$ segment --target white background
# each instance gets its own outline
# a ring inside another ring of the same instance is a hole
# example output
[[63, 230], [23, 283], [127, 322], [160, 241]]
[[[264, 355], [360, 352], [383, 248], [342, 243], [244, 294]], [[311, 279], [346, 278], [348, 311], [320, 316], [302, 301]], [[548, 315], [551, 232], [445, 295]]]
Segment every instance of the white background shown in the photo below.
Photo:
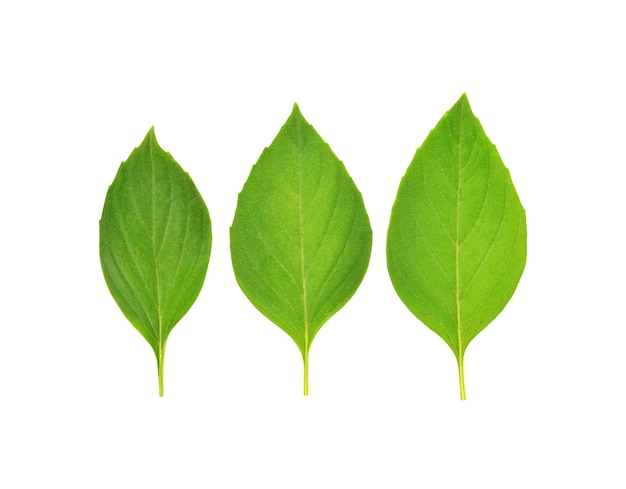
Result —
[[[0, 486], [8, 488], [223, 488], [478, 487], [485, 488], [626, 487], [626, 387], [624, 254], [625, 20], [619, 1], [571, 2], [298, 2], [59, 2], [3, 2], [0, 8], [0, 275], [2, 312], [0, 326]], [[384, 245], [389, 215], [399, 181], [423, 139], [463, 92], [507, 165], [528, 215], [528, 264], [514, 297], [498, 318], [473, 341], [466, 356], [467, 402], [460, 402], [455, 358], [444, 342], [412, 316], [397, 297], [387, 276]], [[375, 236], [369, 271], [356, 295], [318, 334], [311, 351], [310, 397], [302, 397], [302, 360], [293, 341], [255, 310], [237, 286], [230, 263], [228, 235], [239, 191], [263, 148], [271, 143], [295, 103], [344, 163], [363, 194]], [[156, 362], [149, 346], [121, 314], [103, 281], [98, 254], [98, 223], [106, 192], [119, 167], [153, 124], [159, 141], [192, 176], [212, 216], [214, 241], [207, 279], [197, 302], [170, 335], [165, 366], [165, 398], [158, 398]]]

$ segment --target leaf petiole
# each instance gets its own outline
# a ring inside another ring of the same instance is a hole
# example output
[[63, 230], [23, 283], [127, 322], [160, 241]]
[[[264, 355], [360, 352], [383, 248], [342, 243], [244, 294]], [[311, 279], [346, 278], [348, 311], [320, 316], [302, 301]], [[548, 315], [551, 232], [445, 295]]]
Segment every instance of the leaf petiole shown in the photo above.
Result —
[[303, 355], [304, 361], [304, 396], [308, 396], [308, 352]]
[[465, 384], [464, 379], [464, 372], [463, 355], [461, 355], [458, 359], [458, 371], [459, 375], [460, 391], [460, 396], [461, 400], [466, 400]]
[[160, 347], [159, 352], [157, 357], [158, 371], [159, 394], [160, 398], [164, 396], [164, 353], [165, 349]]

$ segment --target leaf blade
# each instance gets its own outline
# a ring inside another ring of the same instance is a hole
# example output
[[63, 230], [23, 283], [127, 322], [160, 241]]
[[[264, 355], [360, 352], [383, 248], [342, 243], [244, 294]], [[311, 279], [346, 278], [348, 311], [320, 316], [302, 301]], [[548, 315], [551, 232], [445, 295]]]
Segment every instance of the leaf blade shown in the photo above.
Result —
[[287, 333], [297, 345], [304, 359], [305, 375], [305, 394], [307, 390], [308, 356], [310, 345], [323, 324], [347, 303], [361, 283], [369, 262], [372, 236], [369, 221], [361, 195], [344, 166], [294, 105], [293, 111], [270, 146], [264, 150], [251, 172], [239, 196], [231, 231], [231, 257], [236, 279], [244, 293], [258, 310]]
[[412, 313], [446, 342], [453, 351], [459, 364], [462, 398], [465, 397], [463, 374], [463, 356], [468, 345], [502, 310], [511, 298], [521, 277], [526, 262], [526, 222], [525, 213], [506, 167], [472, 111], [465, 93], [442, 118], [417, 151], [401, 182], [391, 215], [387, 238], [387, 261], [390, 277], [397, 293]]
[[117, 174], [107, 193], [100, 222], [100, 259], [104, 277], [111, 294], [125, 316], [151, 346], [156, 356], [159, 376], [159, 392], [163, 395], [163, 364], [166, 341], [171, 331], [194, 303], [202, 287], [207, 271], [212, 239], [210, 218], [205, 203], [190, 177], [171, 156], [160, 148], [152, 127], [143, 141], [120, 166]]

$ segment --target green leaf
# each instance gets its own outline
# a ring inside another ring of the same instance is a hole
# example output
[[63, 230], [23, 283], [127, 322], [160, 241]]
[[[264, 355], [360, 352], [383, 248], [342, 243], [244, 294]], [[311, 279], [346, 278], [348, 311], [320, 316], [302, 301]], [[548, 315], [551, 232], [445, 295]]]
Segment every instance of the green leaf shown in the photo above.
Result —
[[236, 278], [242, 290], [256, 308], [288, 334], [295, 342], [302, 353], [304, 364], [304, 394], [308, 395], [308, 361], [310, 345], [316, 334], [328, 319], [346, 304], [361, 283], [369, 262], [372, 238], [371, 228], [361, 195], [341, 162], [295, 106], [292, 113], [270, 146], [264, 150], [239, 195], [237, 207], [230, 233], [232, 263]]
[[473, 115], [465, 93], [431, 132], [416, 153], [400, 185], [391, 215], [387, 239], [387, 260], [389, 273], [396, 292], [410, 311], [448, 344], [457, 358], [462, 399], [465, 399], [463, 359], [468, 343], [502, 311], [514, 292], [524, 269], [526, 258], [526, 222], [525, 213], [507, 170], [494, 146], [487, 137], [478, 119]]
[[159, 386], [159, 394], [163, 396], [163, 363], [166, 343], [169, 333], [190, 308], [201, 290], [207, 270], [211, 246], [211, 225], [207, 207], [190, 177], [171, 156], [159, 147], [152, 127], [140, 146], [133, 151], [126, 162], [122, 163], [114, 180], [107, 193], [100, 223], [100, 256], [103, 273], [111, 294], [126, 317], [152, 346], [157, 359]]

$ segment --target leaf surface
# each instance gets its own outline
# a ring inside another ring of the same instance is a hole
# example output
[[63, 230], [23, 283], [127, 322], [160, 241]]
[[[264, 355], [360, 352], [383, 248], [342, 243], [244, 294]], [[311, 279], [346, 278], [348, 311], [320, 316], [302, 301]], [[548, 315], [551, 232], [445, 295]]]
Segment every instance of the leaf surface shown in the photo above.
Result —
[[163, 366], [165, 347], [169, 333], [190, 308], [201, 290], [207, 270], [211, 246], [211, 224], [207, 207], [190, 177], [171, 156], [158, 145], [153, 129], [150, 129], [144, 140], [121, 165], [115, 178], [107, 193], [100, 223], [100, 256], [103, 273], [110, 292], [125, 316], [150, 344], [157, 358], [160, 395], [163, 395]]
[[465, 398], [463, 359], [467, 346], [503, 309], [516, 289], [526, 263], [526, 217], [508, 170], [503, 164], [496, 148], [487, 137], [478, 119], [473, 115], [465, 93], [443, 117], [418, 150], [400, 184], [392, 212], [387, 237], [387, 260], [389, 273], [396, 292], [412, 313], [446, 342], [457, 357], [461, 389], [461, 398]]
[[230, 230], [232, 263], [236, 278], [242, 290], [256, 308], [288, 334], [296, 343], [302, 354], [304, 362], [304, 391], [308, 394], [308, 358], [311, 342], [324, 323], [347, 303], [362, 281], [369, 262], [372, 239], [371, 228], [361, 195], [342, 163], [295, 106], [292, 113], [270, 146], [264, 150], [239, 195], [235, 216]]

